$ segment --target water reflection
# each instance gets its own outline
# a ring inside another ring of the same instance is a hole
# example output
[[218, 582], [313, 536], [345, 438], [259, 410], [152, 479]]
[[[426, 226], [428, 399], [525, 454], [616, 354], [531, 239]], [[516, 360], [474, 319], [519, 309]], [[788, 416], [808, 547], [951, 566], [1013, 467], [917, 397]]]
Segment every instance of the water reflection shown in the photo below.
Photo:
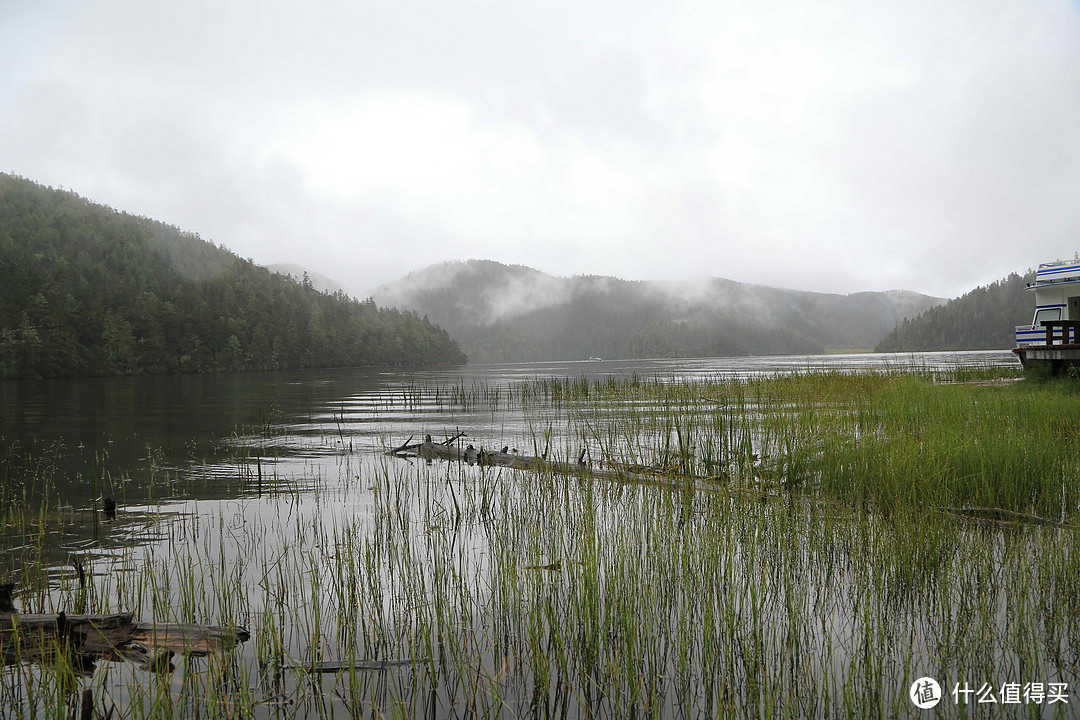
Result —
[[[107, 458], [84, 470], [69, 491], [89, 498], [72, 511], [84, 528], [62, 533], [44, 597], [71, 597], [77, 580], [63, 555], [84, 554], [94, 567], [94, 592], [140, 614], [240, 623], [257, 631], [254, 639], [209, 678], [209, 667], [180, 664], [162, 683], [169, 698], [205, 697], [230, 709], [255, 707], [258, 717], [385, 715], [440, 717], [482, 715], [586, 717], [631, 706], [646, 715], [711, 715], [721, 706], [754, 716], [760, 688], [778, 687], [786, 715], [823, 716], [840, 705], [813, 705], [818, 684], [842, 697], [854, 681], [878, 673], [900, 679], [913, 658], [932, 654], [950, 613], [923, 612], [922, 600], [949, 567], [976, 560], [977, 532], [932, 535], [928, 553], [907, 561], [898, 554], [924, 542], [922, 526], [898, 542], [888, 523], [849, 523], [831, 508], [791, 501], [752, 485], [722, 503], [708, 486], [642, 487], [458, 463], [390, 459], [383, 451], [429, 433], [436, 439], [464, 431], [478, 447], [530, 447], [572, 461], [587, 438], [559, 410], [526, 411], [520, 403], [459, 402], [453, 393], [474, 387], [507, 388], [535, 378], [622, 377], [698, 378], [838, 368], [910, 366], [913, 357], [874, 355], [603, 363], [570, 363], [399, 370], [327, 371], [215, 377], [100, 381], [67, 394], [47, 387], [51, 420], [37, 397], [19, 436], [5, 418], [4, 436], [100, 451], [102, 427], [66, 419], [85, 413], [129, 412]], [[920, 368], [1013, 363], [1008, 353], [924, 354], [913, 359]], [[139, 668], [99, 668], [93, 682], [113, 688], [147, 684]], [[995, 619], [1008, 591], [981, 587], [962, 598], [994, 596], [978, 620]], [[115, 522], [102, 525], [93, 510], [106, 491], [121, 498]], [[911, 638], [905, 658], [891, 654], [895, 637]], [[120, 688], [113, 695], [134, 707], [138, 692]], [[853, 699], [856, 716], [881, 698]], [[636, 406], [646, 423], [663, 408]], [[346, 671], [324, 677], [326, 662]], [[64, 433], [90, 427], [85, 437]], [[700, 414], [717, 414], [702, 402]]]
[[[207, 481], [201, 486], [209, 491], [215, 478], [228, 481], [237, 447], [247, 448], [246, 463], [256, 457], [273, 466], [282, 456], [316, 458], [343, 451], [373, 450], [398, 437], [429, 432], [436, 436], [449, 430], [494, 429], [497, 435], [520, 435], [524, 420], [502, 412], [459, 412], [448, 394], [452, 388], [509, 386], [534, 379], [632, 377], [687, 379], [746, 376], [825, 369], [851, 370], [914, 367], [931, 370], [962, 366], [1016, 366], [1015, 358], [1007, 351], [755, 357], [587, 362], [548, 362], [425, 368], [315, 370], [291, 372], [0, 382], [0, 448], [14, 481], [49, 479], [72, 506], [84, 505], [95, 499], [114, 495], [130, 503], [171, 494], [177, 473], [194, 466]], [[252, 440], [261, 430], [265, 441]]]

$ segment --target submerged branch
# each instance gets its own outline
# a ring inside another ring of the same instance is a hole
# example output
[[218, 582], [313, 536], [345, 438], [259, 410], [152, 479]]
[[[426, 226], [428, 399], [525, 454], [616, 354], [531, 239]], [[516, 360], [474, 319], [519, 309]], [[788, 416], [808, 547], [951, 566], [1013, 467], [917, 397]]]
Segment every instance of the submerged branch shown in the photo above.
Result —
[[384, 660], [364, 659], [354, 661], [336, 660], [313, 662], [297, 665], [286, 666], [287, 669], [302, 670], [312, 673], [336, 673], [342, 671], [384, 671], [390, 668], [413, 665], [415, 661], [411, 659], [402, 659]]
[[1037, 515], [1012, 511], [1000, 508], [979, 507], [965, 508], [954, 508], [946, 507], [941, 510], [955, 516], [978, 521], [1000, 524], [1010, 524], [1021, 525], [1025, 524], [1047, 526], [1059, 529], [1075, 530], [1075, 527], [1057, 522]]

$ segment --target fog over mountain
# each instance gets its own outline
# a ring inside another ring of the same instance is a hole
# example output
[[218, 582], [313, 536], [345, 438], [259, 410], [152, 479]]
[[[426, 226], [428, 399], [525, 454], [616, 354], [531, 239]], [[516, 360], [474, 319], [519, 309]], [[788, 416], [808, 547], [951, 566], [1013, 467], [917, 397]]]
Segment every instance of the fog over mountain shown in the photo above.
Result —
[[741, 283], [721, 278], [704, 278], [689, 282], [632, 281], [600, 276], [555, 277], [528, 267], [480, 260], [434, 264], [375, 290], [372, 294], [377, 304], [413, 310], [445, 328], [474, 362], [581, 359], [597, 355], [605, 358], [670, 357], [815, 353], [838, 349], [870, 349], [899, 322], [942, 303], [944, 299], [901, 290], [843, 295], [797, 291]]

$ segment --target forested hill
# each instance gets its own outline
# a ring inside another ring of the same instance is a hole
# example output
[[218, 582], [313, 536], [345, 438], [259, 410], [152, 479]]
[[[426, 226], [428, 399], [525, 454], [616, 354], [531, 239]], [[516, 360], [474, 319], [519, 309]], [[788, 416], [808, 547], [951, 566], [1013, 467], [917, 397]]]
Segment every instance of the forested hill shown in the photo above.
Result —
[[0, 378], [200, 372], [465, 362], [465, 356], [444, 331], [413, 313], [377, 308], [373, 301], [359, 302], [344, 295], [319, 293], [312, 286], [272, 272], [194, 235], [161, 223], [94, 204], [73, 193], [48, 188], [17, 176], [0, 174]]
[[1030, 322], [1034, 309], [1033, 296], [1025, 291], [1026, 285], [1034, 281], [1034, 272], [1022, 276], [1014, 273], [999, 281], [976, 289], [943, 305], [932, 308], [914, 318], [903, 321], [874, 348], [880, 352], [952, 350], [1007, 349], [1015, 344], [1014, 326]]
[[444, 326], [475, 362], [585, 359], [595, 355], [606, 359], [822, 353], [832, 349], [869, 349], [904, 317], [913, 316], [944, 300], [906, 291], [872, 292], [845, 295], [805, 292], [750, 285], [720, 278], [708, 278], [690, 282], [647, 282], [595, 276], [555, 277], [527, 267], [506, 265], [491, 261], [472, 260], [430, 266], [374, 291], [377, 302], [413, 310]]

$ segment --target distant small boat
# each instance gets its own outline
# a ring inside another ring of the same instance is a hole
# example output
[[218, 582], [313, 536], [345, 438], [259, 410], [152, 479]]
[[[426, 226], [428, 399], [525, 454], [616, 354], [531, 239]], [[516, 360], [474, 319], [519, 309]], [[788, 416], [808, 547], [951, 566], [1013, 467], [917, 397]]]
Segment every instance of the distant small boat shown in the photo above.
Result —
[[592, 356], [588, 358], [588, 362], [602, 362], [602, 358], [594, 356]]

